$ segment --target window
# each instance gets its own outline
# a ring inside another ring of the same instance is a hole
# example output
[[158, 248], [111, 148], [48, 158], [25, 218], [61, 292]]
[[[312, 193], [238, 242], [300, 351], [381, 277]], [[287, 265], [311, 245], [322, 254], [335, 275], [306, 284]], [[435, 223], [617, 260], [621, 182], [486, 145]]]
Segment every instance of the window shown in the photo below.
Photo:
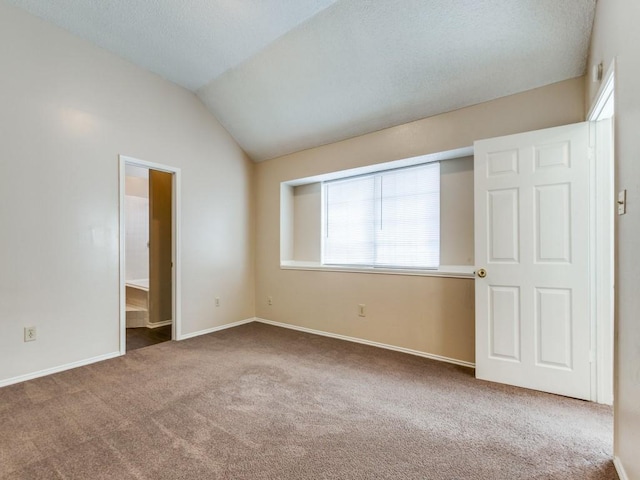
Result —
[[326, 265], [345, 265], [392, 268], [438, 269], [439, 265], [440, 247], [440, 164], [435, 162], [414, 167], [392, 170], [332, 181], [323, 183], [323, 244], [322, 263]]

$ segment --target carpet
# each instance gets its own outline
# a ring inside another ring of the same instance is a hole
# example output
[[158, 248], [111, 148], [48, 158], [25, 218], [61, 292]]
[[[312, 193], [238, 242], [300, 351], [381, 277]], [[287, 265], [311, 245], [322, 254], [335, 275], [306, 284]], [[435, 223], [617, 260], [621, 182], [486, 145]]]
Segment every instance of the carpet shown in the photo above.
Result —
[[520, 479], [617, 480], [612, 461], [612, 413], [609, 407], [533, 391], [475, 380], [472, 370], [427, 359], [260, 324], [254, 323], [179, 342], [168, 342], [135, 351], [121, 357], [0, 389], [0, 479], [274, 479], [432, 479], [515, 480]]

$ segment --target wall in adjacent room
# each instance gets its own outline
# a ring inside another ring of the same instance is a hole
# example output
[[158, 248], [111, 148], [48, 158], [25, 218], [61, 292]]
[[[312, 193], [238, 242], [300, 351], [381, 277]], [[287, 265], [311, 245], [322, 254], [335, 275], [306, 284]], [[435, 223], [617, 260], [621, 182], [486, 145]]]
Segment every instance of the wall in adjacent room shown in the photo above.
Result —
[[143, 179], [132, 177], [126, 177], [125, 182], [125, 236], [125, 280], [149, 279], [149, 201], [148, 190], [146, 195], [142, 195], [138, 192], [134, 191], [135, 195], [130, 193], [130, 185], [139, 185]]
[[[115, 354], [119, 349], [119, 174], [119, 154], [182, 169], [182, 335], [254, 317], [253, 198], [252, 189], [253, 165], [236, 143], [192, 93], [26, 13], [0, 2], [0, 106], [0, 260], [0, 385], [45, 370]], [[37, 326], [37, 341], [23, 343], [23, 327]], [[222, 305], [216, 309], [213, 297], [220, 297]]]

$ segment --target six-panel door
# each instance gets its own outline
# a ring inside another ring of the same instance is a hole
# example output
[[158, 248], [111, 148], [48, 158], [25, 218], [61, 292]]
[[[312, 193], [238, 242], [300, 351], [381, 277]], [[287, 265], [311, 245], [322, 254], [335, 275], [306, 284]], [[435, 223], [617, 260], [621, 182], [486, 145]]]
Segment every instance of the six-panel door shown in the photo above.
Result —
[[589, 186], [588, 123], [583, 123], [475, 142], [475, 260], [477, 268], [487, 270], [486, 278], [476, 277], [476, 374], [477, 378], [590, 400], [589, 218]]

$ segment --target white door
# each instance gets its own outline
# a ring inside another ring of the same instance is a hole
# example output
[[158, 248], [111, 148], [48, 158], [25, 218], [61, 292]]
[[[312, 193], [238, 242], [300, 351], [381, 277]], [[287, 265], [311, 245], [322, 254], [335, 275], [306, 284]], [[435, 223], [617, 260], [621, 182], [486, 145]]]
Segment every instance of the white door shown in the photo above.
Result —
[[475, 250], [476, 276], [476, 378], [584, 399], [591, 398], [589, 278], [589, 135], [588, 122], [475, 142]]

